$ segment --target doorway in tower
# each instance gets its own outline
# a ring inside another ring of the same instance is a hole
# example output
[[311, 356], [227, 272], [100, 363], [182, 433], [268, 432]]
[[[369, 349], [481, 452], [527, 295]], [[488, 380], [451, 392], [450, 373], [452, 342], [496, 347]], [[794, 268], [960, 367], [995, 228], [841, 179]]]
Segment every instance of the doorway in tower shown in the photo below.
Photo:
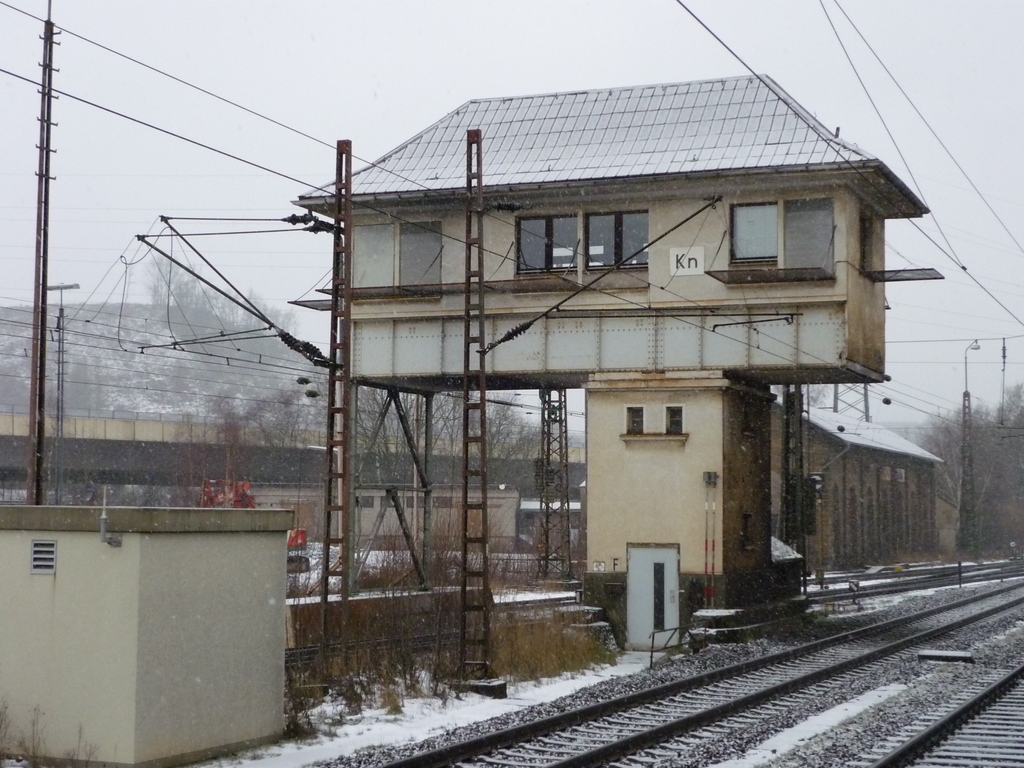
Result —
[[650, 544], [629, 544], [627, 548], [627, 645], [634, 649], [660, 648], [679, 642], [678, 633], [671, 632], [679, 626], [678, 594], [679, 576], [679, 550], [677, 545]]

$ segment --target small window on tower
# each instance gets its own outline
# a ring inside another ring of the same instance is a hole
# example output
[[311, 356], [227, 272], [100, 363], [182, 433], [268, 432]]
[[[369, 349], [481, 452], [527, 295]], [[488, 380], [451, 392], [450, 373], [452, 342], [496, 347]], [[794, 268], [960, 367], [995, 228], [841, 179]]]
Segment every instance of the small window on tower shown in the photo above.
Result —
[[743, 513], [741, 520], [740, 543], [741, 548], [745, 550], [749, 550], [754, 548], [753, 528], [753, 515], [750, 513]]
[[635, 435], [639, 435], [644, 433], [644, 411], [643, 407], [626, 407], [626, 434]]
[[665, 434], [681, 435], [684, 431], [683, 410], [683, 406], [666, 406]]

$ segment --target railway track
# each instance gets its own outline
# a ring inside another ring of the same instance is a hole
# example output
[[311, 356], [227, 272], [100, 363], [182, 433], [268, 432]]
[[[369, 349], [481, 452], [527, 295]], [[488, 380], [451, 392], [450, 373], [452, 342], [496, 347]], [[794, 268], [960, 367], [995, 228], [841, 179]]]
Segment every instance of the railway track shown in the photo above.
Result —
[[861, 763], [872, 768], [940, 768], [984, 766], [1024, 766], [1024, 664], [1006, 673], [989, 672], [975, 683], [976, 690], [969, 691], [965, 700], [938, 720], [891, 750], [878, 761]]
[[[1024, 567], [1024, 560], [1001, 560], [989, 562], [957, 564], [951, 563], [920, 565], [896, 565], [851, 571], [827, 573], [823, 581], [827, 587], [837, 586], [842, 588], [850, 581], [858, 581], [864, 584], [876, 581], [894, 581], [910, 580], [923, 577], [955, 576], [959, 571], [966, 575], [978, 572], [990, 572], [1006, 568]], [[812, 578], [811, 583], [817, 583], [817, 580]]]
[[[837, 579], [833, 578], [826, 582], [827, 588], [808, 593], [807, 598], [809, 603], [818, 604], [849, 600], [858, 600], [910, 591], [962, 584], [980, 583], [997, 579], [1010, 579], [1024, 576], [1024, 564], [1020, 560], [1001, 563], [965, 566], [959, 573], [957, 566], [941, 566], [918, 571], [887, 572], [858, 578], [853, 577]], [[856, 590], [849, 588], [854, 582], [859, 585]], [[869, 579], [883, 581], [877, 584], [870, 583]]]
[[451, 765], [479, 767], [556, 766], [563, 768], [600, 765], [649, 766], [692, 751], [696, 742], [709, 735], [722, 734], [768, 716], [767, 712], [786, 706], [786, 698], [814, 695], [815, 685], [843, 685], [843, 678], [904, 650], [1024, 603], [1024, 585], [1013, 585], [991, 590], [974, 597], [767, 656], [550, 717], [389, 763], [389, 768], [421, 768]]

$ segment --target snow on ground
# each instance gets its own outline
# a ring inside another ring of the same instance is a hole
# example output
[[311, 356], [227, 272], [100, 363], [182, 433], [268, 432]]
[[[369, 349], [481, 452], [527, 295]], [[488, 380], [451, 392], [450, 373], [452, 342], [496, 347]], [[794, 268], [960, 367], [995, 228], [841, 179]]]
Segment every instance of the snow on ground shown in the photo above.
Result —
[[[361, 715], [338, 718], [335, 713], [325, 708], [318, 713], [329, 734], [306, 742], [285, 742], [200, 764], [206, 768], [238, 767], [247, 768], [295, 768], [380, 746], [420, 741], [449, 729], [484, 720], [538, 703], [547, 702], [610, 678], [634, 673], [648, 667], [651, 654], [644, 652], [627, 652], [619, 656], [618, 663], [576, 675], [511, 685], [507, 699], [492, 699], [474, 694], [463, 694], [459, 699], [451, 698], [444, 704], [435, 699], [406, 699], [401, 715], [389, 715], [383, 710], [365, 710]], [[341, 725], [329, 725], [331, 719], [342, 719]]]

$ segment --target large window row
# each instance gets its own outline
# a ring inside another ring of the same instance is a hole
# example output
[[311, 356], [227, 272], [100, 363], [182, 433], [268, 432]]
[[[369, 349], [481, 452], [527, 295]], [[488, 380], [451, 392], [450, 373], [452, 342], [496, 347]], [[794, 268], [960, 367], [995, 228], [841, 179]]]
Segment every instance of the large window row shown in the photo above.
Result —
[[[616, 212], [520, 217], [516, 223], [516, 266], [518, 274], [576, 269], [580, 264], [587, 269], [600, 269], [614, 266], [641, 267], [648, 264], [649, 216], [647, 211]], [[834, 272], [835, 227], [832, 198], [816, 198], [733, 205], [730, 210], [731, 263], [735, 267], [776, 267], [780, 269], [813, 269]], [[443, 243], [440, 221], [360, 226], [355, 242], [356, 286], [402, 285], [407, 286], [440, 284]], [[869, 247], [871, 239], [862, 231], [862, 238]]]
[[769, 265], [790, 269], [817, 268], [832, 272], [834, 259], [834, 231], [833, 204], [830, 198], [732, 205], [731, 213], [731, 259], [733, 264], [750, 266]]
[[587, 254], [584, 264], [589, 270], [610, 267], [625, 262], [625, 266], [645, 266], [648, 260], [647, 244], [649, 239], [648, 213], [644, 211], [589, 214], [582, 215], [582, 223], [576, 215], [519, 218], [517, 222], [517, 268], [519, 272], [555, 271], [576, 268], [581, 254]]

